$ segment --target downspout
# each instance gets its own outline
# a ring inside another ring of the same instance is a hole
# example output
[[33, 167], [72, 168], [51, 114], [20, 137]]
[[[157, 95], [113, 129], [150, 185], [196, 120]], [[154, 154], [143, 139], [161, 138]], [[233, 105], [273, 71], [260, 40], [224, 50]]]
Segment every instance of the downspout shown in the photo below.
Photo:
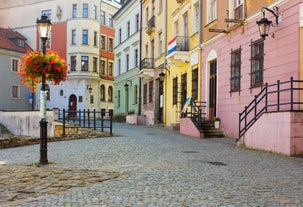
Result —
[[[140, 0], [140, 33], [139, 48], [140, 52], [139, 50], [139, 69], [141, 72], [142, 68], [141, 62], [142, 56], [142, 0]], [[142, 82], [140, 75], [139, 78], [139, 100], [138, 115], [141, 115], [141, 108], [142, 96], [141, 89], [142, 91], [141, 83], [142, 85], [141, 81]]]
[[[202, 90], [201, 92], [202, 86], [202, 50], [201, 46], [202, 42], [202, 34], [201, 30], [202, 20], [202, 4], [201, 0], [199, 0], [198, 3], [199, 20], [199, 24], [198, 33], [199, 37], [198, 40], [199, 56], [199, 61], [200, 65], [199, 66], [198, 77], [200, 81], [197, 82], [200, 83], [200, 86], [198, 90], [198, 100], [202, 101]], [[200, 91], [200, 95], [199, 93]]]
[[[166, 70], [167, 64], [167, 59], [166, 61], [167, 51], [167, 0], [165, 0], [164, 3], [164, 19], [165, 17], [164, 26], [165, 29], [164, 34], [164, 67]], [[166, 124], [166, 120], [167, 102], [167, 81], [164, 81], [163, 88], [164, 97], [163, 112], [163, 117], [164, 127]]]

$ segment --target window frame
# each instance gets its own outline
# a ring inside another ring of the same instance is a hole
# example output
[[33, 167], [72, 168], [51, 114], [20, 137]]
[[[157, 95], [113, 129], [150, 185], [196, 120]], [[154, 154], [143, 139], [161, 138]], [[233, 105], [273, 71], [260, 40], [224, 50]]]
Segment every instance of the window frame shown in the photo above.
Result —
[[263, 85], [264, 77], [264, 39], [262, 38], [251, 43], [251, 67], [250, 78], [251, 88], [253, 88], [258, 87]]
[[84, 45], [88, 45], [88, 30], [87, 29], [83, 29], [82, 32], [82, 44]]
[[89, 11], [88, 7], [88, 3], [83, 3], [83, 7], [82, 16], [84, 18], [88, 18], [88, 11]]
[[20, 99], [20, 85], [11, 85], [11, 99]]
[[77, 4], [72, 4], [72, 18], [77, 18]]
[[175, 105], [177, 104], [178, 98], [178, 77], [174, 77], [176, 78], [173, 78], [173, 86], [172, 90], [173, 88], [172, 99], [172, 104]]
[[76, 56], [74, 55], [75, 56], [70, 56], [70, 70], [72, 71], [76, 71], [76, 65], [77, 59], [76, 61]]
[[85, 71], [85, 72], [89, 71], [89, 56], [81, 56], [81, 71]]
[[19, 59], [15, 58], [11, 58], [11, 71], [14, 72], [18, 72]]
[[241, 51], [242, 51], [241, 47], [239, 48], [231, 51], [231, 57], [230, 74], [230, 92], [236, 92], [241, 90]]

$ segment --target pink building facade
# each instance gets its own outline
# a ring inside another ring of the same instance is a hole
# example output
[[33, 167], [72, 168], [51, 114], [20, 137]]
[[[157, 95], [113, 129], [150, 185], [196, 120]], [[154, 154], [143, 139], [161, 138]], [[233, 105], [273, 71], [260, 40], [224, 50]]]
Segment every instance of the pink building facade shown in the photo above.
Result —
[[[202, 73], [201, 100], [206, 101], [207, 105], [206, 112], [208, 117], [220, 117], [221, 121], [221, 126], [227, 137], [238, 138], [239, 134], [239, 113], [254, 99], [255, 95], [259, 94], [265, 83], [272, 84], [277, 83], [278, 80], [282, 81], [289, 81], [292, 76], [294, 80], [302, 80], [302, 62], [300, 57], [302, 57], [302, 33], [301, 28], [302, 24], [303, 4], [300, 0], [293, 0], [291, 1], [280, 1], [274, 5], [270, 5], [269, 8], [278, 7], [280, 16], [279, 24], [275, 27], [270, 27], [269, 35], [265, 39], [261, 39], [256, 22], [263, 17], [261, 12], [247, 18], [244, 23], [226, 33], [222, 33], [207, 41], [202, 43]], [[254, 64], [254, 55], [264, 48], [263, 63], [263, 69], [258, 77], [252, 69]], [[232, 59], [232, 55], [237, 51], [240, 58], [238, 61], [240, 69], [240, 74], [233, 74], [232, 69], [235, 59]], [[265, 12], [267, 18], [275, 23], [275, 17], [270, 12]], [[302, 102], [303, 97], [301, 92], [296, 92], [294, 95], [297, 100]], [[280, 100], [288, 100], [290, 96], [281, 94]], [[233, 78], [238, 76], [238, 82], [234, 82]], [[298, 109], [303, 109], [303, 105], [297, 105]], [[303, 127], [302, 124], [296, 125]]]

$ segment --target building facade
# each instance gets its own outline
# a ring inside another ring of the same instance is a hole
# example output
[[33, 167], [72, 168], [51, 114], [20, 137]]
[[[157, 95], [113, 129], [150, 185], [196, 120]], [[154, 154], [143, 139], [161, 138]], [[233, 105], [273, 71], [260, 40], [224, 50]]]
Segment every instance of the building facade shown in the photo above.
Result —
[[[271, 84], [288, 81], [292, 78], [295, 80], [302, 80], [302, 21], [299, 16], [302, 15], [302, 5], [301, 1], [274, 0], [270, 1], [265, 0], [253, 1], [231, 1], [206, 1], [202, 6], [203, 10], [202, 45], [202, 53], [201, 100], [207, 102], [206, 112], [208, 117], [211, 121], [215, 117], [220, 117], [221, 121], [221, 126], [224, 130], [227, 136], [237, 138], [239, 135], [239, 114], [251, 103], [264, 87], [266, 83]], [[273, 22], [269, 31], [269, 35], [264, 38], [260, 36], [257, 23], [263, 16], [261, 9], [264, 7], [268, 8], [277, 13], [277, 20], [271, 11], [263, 10], [266, 18]], [[285, 96], [282, 92], [278, 99], [280, 102], [290, 100], [290, 95]], [[296, 97], [298, 101], [302, 100], [302, 92], [296, 92], [294, 96]], [[277, 99], [277, 96], [271, 96], [268, 100], [268, 104], [272, 100]], [[297, 106], [297, 110], [302, 109], [302, 105]], [[256, 107], [254, 110], [259, 111]], [[227, 8], [229, 12], [226, 13]]]
[[164, 122], [163, 114], [164, 104], [164, 92], [163, 81], [160, 74], [163, 74], [166, 63], [165, 57], [166, 53], [165, 47], [166, 43], [166, 28], [167, 24], [166, 17], [167, 0], [156, 1], [150, 0], [146, 0], [142, 2], [142, 33], [141, 38], [142, 40], [141, 45], [142, 49], [141, 56], [141, 67], [139, 72], [142, 82], [141, 81], [142, 95], [142, 113], [145, 117], [145, 124], [148, 125], [163, 124]]
[[0, 81], [0, 110], [31, 110], [33, 107], [33, 95], [27, 87], [21, 85], [20, 78], [18, 71], [18, 65], [21, 57], [26, 51], [31, 49], [26, 42], [26, 38], [18, 32], [5, 28], [0, 28], [0, 74], [1, 72]]
[[141, 114], [141, 107], [140, 80], [138, 72], [139, 72], [140, 61], [140, 1], [130, 0], [128, 1], [124, 1], [124, 3], [114, 16], [115, 23], [115, 46], [114, 50], [115, 54], [115, 66], [114, 101], [114, 114], [124, 116], [128, 114]]
[[201, 52], [200, 47], [201, 37], [200, 32], [201, 18], [200, 11], [201, 1], [195, 0], [186, 1], [178, 0], [169, 2], [169, 6], [167, 8], [167, 53], [166, 57], [167, 63], [164, 71], [165, 75], [164, 80], [164, 120], [165, 126], [178, 126], [180, 121], [181, 113], [183, 107], [187, 99], [191, 99], [193, 101], [199, 101], [200, 97], [199, 89], [201, 80], [200, 73]]
[[[64, 1], [62, 0], [42, 1], [33, 0], [13, 2], [1, 1], [1, 20], [0, 25], [8, 26], [18, 31], [22, 31], [29, 40], [30, 45], [34, 48], [40, 50], [40, 41], [37, 33], [36, 20], [42, 15], [48, 16], [52, 23], [52, 30], [47, 44], [47, 48], [58, 52], [61, 57], [65, 58], [69, 66], [70, 73], [66, 81], [57, 86], [47, 83], [48, 96], [47, 97], [47, 108], [54, 108], [74, 110], [85, 109], [113, 109], [113, 73], [114, 67], [113, 62], [113, 51], [109, 44], [114, 42], [113, 21], [103, 21], [105, 16], [111, 17], [119, 8], [119, 3], [115, 1], [100, 0], [84, 1]], [[35, 108], [39, 108], [39, 96], [37, 99]], [[111, 67], [111, 72], [106, 71]], [[105, 41], [102, 37], [106, 37]]]

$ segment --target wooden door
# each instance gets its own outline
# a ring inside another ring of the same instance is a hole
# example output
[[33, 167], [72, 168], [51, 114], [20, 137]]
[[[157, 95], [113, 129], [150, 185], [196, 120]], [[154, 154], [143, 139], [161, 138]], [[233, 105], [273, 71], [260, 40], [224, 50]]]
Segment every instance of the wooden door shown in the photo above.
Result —
[[212, 121], [213, 121], [215, 116], [216, 116], [216, 111], [217, 87], [217, 60], [210, 62], [210, 70], [209, 87], [209, 120]]

